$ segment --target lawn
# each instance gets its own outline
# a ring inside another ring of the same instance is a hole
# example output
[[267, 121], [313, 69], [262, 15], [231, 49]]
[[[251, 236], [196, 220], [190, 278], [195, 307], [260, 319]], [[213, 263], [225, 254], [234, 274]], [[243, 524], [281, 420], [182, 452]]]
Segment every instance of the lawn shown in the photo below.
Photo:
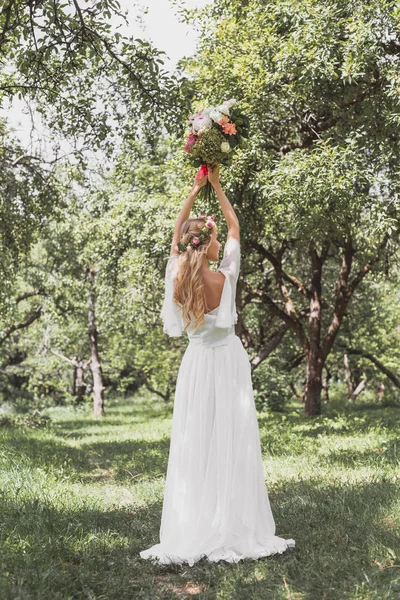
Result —
[[0, 491], [1, 495], [0, 568], [0, 600], [63, 599], [120, 600], [186, 598], [217, 599], [291, 599], [295, 600], [400, 599], [400, 469], [399, 408], [340, 407], [333, 402], [322, 417], [307, 421], [298, 409], [293, 408], [286, 414], [258, 413], [266, 481], [279, 535], [296, 539], [296, 548], [284, 554], [235, 564], [209, 563], [204, 559], [193, 566], [158, 566], [140, 558], [139, 551], [157, 542], [159, 530], [173, 408], [148, 395], [128, 399], [108, 401], [106, 417], [100, 423], [91, 418], [90, 407], [47, 409], [51, 422], [46, 428], [0, 426]]

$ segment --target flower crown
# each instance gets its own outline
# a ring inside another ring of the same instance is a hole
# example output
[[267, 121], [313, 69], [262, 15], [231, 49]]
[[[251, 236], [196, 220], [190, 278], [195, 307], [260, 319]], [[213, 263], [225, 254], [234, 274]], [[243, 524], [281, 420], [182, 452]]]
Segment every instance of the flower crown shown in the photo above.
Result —
[[208, 239], [211, 230], [215, 225], [214, 218], [212, 215], [207, 217], [206, 213], [202, 213], [196, 218], [206, 220], [205, 224], [202, 228], [201, 233], [197, 236], [195, 236], [189, 241], [185, 244], [179, 241], [177, 245], [179, 250], [181, 253], [187, 250], [188, 246], [196, 249], [201, 245]]

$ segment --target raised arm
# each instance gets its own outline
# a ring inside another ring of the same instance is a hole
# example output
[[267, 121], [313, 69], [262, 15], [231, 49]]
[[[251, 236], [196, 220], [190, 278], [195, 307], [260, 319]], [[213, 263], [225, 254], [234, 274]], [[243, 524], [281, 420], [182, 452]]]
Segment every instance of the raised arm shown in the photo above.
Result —
[[240, 241], [240, 227], [238, 219], [234, 210], [230, 202], [222, 189], [219, 179], [219, 166], [212, 168], [208, 165], [208, 178], [216, 193], [228, 227], [228, 234], [227, 239], [234, 238]]
[[170, 255], [178, 253], [178, 249], [177, 245], [180, 239], [181, 235], [180, 233], [182, 225], [190, 216], [190, 212], [194, 201], [201, 187], [203, 187], [207, 182], [207, 176], [203, 176], [198, 179], [197, 174], [192, 187], [192, 188], [189, 194], [184, 203], [184, 204], [177, 217], [171, 246]]

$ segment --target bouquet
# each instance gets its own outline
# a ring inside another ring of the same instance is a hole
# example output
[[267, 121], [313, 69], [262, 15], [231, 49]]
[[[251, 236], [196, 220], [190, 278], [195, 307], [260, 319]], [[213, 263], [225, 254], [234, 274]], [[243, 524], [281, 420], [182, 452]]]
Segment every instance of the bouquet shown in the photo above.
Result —
[[[200, 167], [197, 177], [201, 178], [208, 173], [207, 164], [214, 166], [218, 164], [231, 165], [234, 150], [238, 147], [243, 147], [248, 134], [248, 118], [234, 107], [236, 103], [235, 99], [230, 99], [215, 107], [211, 106], [200, 111], [188, 118], [189, 132], [184, 148], [195, 167]], [[205, 196], [209, 198], [212, 190], [212, 185], [208, 182], [204, 189]]]

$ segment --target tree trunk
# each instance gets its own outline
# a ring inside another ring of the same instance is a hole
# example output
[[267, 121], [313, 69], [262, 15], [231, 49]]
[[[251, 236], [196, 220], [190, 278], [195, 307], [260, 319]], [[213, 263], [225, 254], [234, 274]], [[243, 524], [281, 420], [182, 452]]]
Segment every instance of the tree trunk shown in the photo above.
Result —
[[345, 352], [344, 357], [345, 378], [346, 385], [347, 385], [348, 397], [351, 401], [353, 394], [353, 387], [351, 379], [351, 374], [348, 356]]
[[297, 389], [293, 381], [292, 380], [289, 384], [289, 387], [293, 393], [296, 397], [299, 402], [304, 403], [304, 394], [300, 393]]
[[324, 393], [324, 400], [325, 404], [329, 403], [330, 398], [329, 397], [329, 381], [331, 378], [331, 374], [328, 368], [325, 365], [326, 375], [325, 380], [324, 378], [322, 382], [322, 386]]
[[252, 359], [251, 363], [251, 368], [252, 372], [278, 347], [283, 338], [285, 334], [289, 328], [287, 324], [283, 323], [274, 331], [270, 335], [262, 347], [258, 349], [257, 355]]
[[83, 361], [75, 356], [74, 358], [74, 363], [73, 386], [73, 394], [76, 398], [77, 403], [81, 403], [83, 399], [85, 392], [86, 387], [84, 381], [84, 368]]
[[365, 388], [367, 383], [367, 381], [366, 379], [362, 379], [354, 390], [350, 399], [350, 401], [354, 401], [361, 393]]
[[95, 311], [96, 305], [95, 280], [96, 275], [93, 264], [88, 268], [89, 284], [89, 304], [88, 315], [89, 329], [90, 351], [90, 368], [92, 373], [93, 385], [93, 401], [94, 415], [97, 419], [104, 415], [104, 402], [103, 393], [104, 389], [101, 363], [98, 348], [98, 335], [96, 323], [96, 315]]
[[305, 400], [305, 414], [308, 416], [315, 416], [321, 414], [321, 403], [322, 381], [322, 373], [323, 365], [318, 352], [312, 352], [310, 351], [307, 356], [306, 373]]
[[[274, 251], [255, 240], [250, 241], [250, 246], [256, 249], [263, 258], [267, 259], [274, 269], [277, 287], [281, 296], [279, 302], [270, 296], [270, 278], [265, 276], [265, 282], [260, 288], [245, 285], [248, 297], [264, 303], [274, 316], [279, 317], [294, 333], [307, 361], [305, 393], [305, 414], [311, 416], [320, 414], [321, 408], [322, 370], [332, 349], [350, 301], [356, 290], [375, 264], [379, 262], [390, 238], [390, 234], [386, 233], [383, 238], [377, 252], [369, 259], [350, 280], [354, 253], [356, 253], [351, 237], [345, 240], [342, 246], [343, 254], [335, 290], [333, 313], [325, 335], [321, 341], [322, 305], [321, 300], [322, 270], [329, 253], [330, 243], [328, 239], [323, 243], [319, 256], [315, 247], [311, 244], [309, 250], [312, 268], [312, 283], [310, 288], [284, 269], [283, 258], [285, 251], [292, 246], [288, 240], [282, 240], [279, 248]], [[306, 299], [310, 301], [309, 324], [309, 337], [307, 336], [303, 321], [306, 311], [298, 311], [286, 285], [288, 284]], [[385, 372], [400, 389], [400, 380], [386, 369]], [[383, 371], [383, 365], [373, 357], [362, 353]], [[280, 307], [283, 300], [284, 308]]]
[[321, 299], [322, 259], [317, 253], [314, 247], [310, 247], [310, 253], [312, 264], [312, 279], [310, 299], [309, 332], [309, 346], [306, 353], [306, 375], [305, 398], [305, 414], [308, 416], [313, 416], [321, 414], [322, 372], [324, 364], [321, 357], [321, 351], [320, 347], [321, 337], [321, 322], [322, 314]]

